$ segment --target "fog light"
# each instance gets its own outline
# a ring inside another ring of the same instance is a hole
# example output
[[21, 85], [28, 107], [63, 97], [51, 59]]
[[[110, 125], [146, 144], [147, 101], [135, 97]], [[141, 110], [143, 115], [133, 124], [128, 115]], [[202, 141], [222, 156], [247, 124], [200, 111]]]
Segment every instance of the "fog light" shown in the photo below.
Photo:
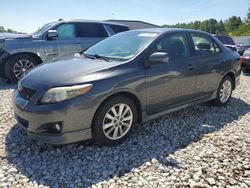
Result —
[[40, 125], [36, 130], [36, 132], [43, 133], [53, 133], [51, 134], [57, 133], [61, 133], [63, 128], [63, 122], [56, 122], [52, 123], [48, 123]]
[[62, 132], [61, 131], [61, 125], [57, 123], [58, 124], [54, 124], [51, 129], [51, 132], [56, 133]]

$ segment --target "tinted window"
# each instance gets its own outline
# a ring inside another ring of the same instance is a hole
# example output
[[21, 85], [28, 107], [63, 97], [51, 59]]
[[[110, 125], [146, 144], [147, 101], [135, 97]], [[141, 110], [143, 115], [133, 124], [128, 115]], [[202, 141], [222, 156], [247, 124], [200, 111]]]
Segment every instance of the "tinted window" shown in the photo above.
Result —
[[115, 25], [110, 25], [110, 26], [115, 33], [123, 32], [129, 30], [128, 27]]
[[95, 38], [103, 38], [108, 36], [107, 33], [102, 24], [92, 23], [78, 23], [77, 26], [77, 37], [87, 37], [92, 38], [90, 37]]
[[210, 38], [205, 36], [195, 34], [191, 34], [194, 45], [195, 54], [198, 55], [208, 55], [215, 54], [221, 52], [221, 51], [217, 44]]
[[231, 37], [223, 36], [218, 36], [217, 38], [224, 44], [226, 44], [235, 45], [235, 44], [232, 38]]
[[154, 52], [164, 52], [168, 53], [170, 60], [182, 59], [183, 58], [188, 56], [189, 55], [188, 44], [186, 36], [182, 34], [177, 34], [175, 35], [171, 35], [164, 38], [156, 45]]
[[75, 37], [76, 35], [75, 26], [74, 24], [66, 23], [68, 24], [63, 24], [58, 26], [56, 29], [58, 33], [58, 37], [60, 38]]

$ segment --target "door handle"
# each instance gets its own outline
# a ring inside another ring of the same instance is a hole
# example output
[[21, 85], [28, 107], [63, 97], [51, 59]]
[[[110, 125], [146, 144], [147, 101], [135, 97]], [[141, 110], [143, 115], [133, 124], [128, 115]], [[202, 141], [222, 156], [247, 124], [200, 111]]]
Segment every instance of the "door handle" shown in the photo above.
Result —
[[73, 44], [80, 44], [80, 42], [78, 41], [74, 41]]
[[193, 65], [189, 64], [191, 65], [188, 65], [188, 69], [191, 70], [192, 70], [194, 69]]

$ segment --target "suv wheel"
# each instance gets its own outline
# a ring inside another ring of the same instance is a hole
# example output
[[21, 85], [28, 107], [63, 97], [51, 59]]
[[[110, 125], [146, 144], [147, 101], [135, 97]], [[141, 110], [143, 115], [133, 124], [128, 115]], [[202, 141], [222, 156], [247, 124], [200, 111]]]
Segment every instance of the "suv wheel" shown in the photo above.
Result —
[[129, 136], [135, 125], [137, 118], [137, 112], [136, 107], [132, 100], [124, 96], [118, 96], [106, 102], [100, 107], [95, 116], [94, 121], [92, 125], [92, 130], [93, 136], [95, 140], [98, 144], [103, 145], [111, 146], [119, 144], [125, 140]]
[[32, 57], [28, 55], [18, 55], [11, 57], [6, 61], [5, 66], [5, 74], [8, 79], [11, 83], [16, 83], [21, 77], [24, 73], [38, 64], [38, 62]]
[[218, 89], [217, 94], [217, 98], [213, 101], [212, 105], [213, 104], [217, 106], [222, 106], [226, 105], [229, 101], [231, 97], [233, 88], [233, 83], [232, 79], [228, 76], [225, 76], [221, 82]]

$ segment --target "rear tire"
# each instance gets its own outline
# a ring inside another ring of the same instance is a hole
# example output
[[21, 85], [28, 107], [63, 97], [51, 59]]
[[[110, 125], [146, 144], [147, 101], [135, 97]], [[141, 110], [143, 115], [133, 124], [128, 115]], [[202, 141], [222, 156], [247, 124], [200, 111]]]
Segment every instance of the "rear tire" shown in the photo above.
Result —
[[6, 76], [10, 83], [17, 83], [18, 80], [22, 77], [25, 72], [37, 65], [38, 65], [38, 63], [34, 58], [29, 55], [23, 54], [19, 55], [16, 55], [12, 57], [9, 58], [5, 63], [4, 69], [5, 73]]
[[217, 106], [224, 106], [230, 101], [232, 93], [233, 87], [233, 82], [231, 78], [232, 77], [226, 76], [225, 76], [221, 82], [218, 88], [217, 95], [216, 99], [211, 102], [212, 105]]
[[131, 133], [134, 128], [135, 124], [137, 120], [137, 110], [135, 105], [133, 101], [127, 97], [123, 96], [118, 96], [113, 98], [112, 98], [101, 105], [95, 115], [92, 125], [92, 132], [94, 140], [100, 145], [113, 146], [122, 143]]

